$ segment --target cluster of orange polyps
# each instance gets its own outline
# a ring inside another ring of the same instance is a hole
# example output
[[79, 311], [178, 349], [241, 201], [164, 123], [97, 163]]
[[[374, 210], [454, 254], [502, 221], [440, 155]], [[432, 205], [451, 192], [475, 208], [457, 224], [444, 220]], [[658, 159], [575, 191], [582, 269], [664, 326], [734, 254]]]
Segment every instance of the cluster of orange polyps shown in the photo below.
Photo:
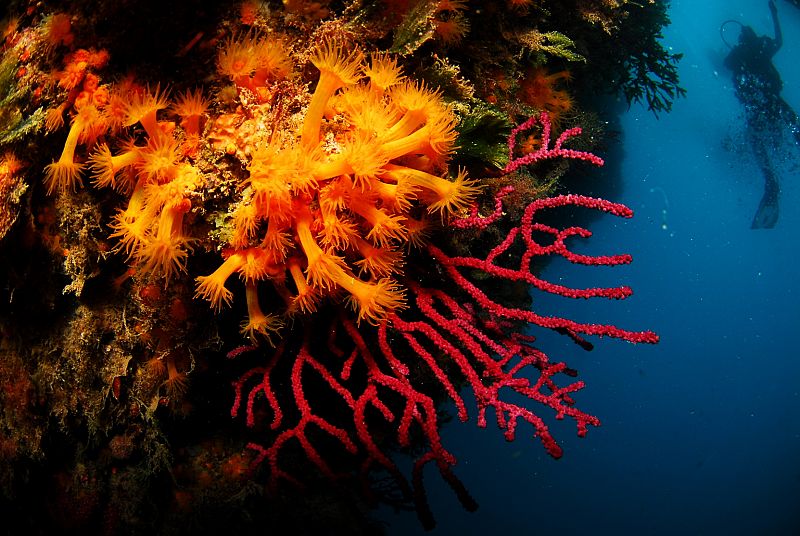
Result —
[[[87, 97], [75, 99], [70, 127], [61, 156], [45, 168], [45, 182], [49, 194], [74, 190], [82, 185], [82, 176], [90, 171], [95, 187], [110, 187], [130, 195], [127, 207], [119, 211], [114, 220], [112, 237], [119, 239], [118, 249], [127, 253], [129, 260], [143, 272], [168, 279], [185, 269], [188, 239], [184, 234], [183, 217], [192, 207], [190, 196], [201, 187], [203, 182], [198, 171], [185, 157], [196, 149], [201, 119], [208, 105], [199, 91], [183, 93], [172, 106], [173, 111], [182, 118], [180, 137], [173, 122], [158, 122], [158, 112], [167, 108], [169, 103], [165, 92], [137, 86], [128, 80], [114, 86], [100, 85], [98, 78], [90, 73], [83, 76], [94, 81]], [[53, 128], [58, 128], [63, 105], [54, 109], [49, 121]], [[86, 146], [90, 155], [85, 163], [75, 155], [81, 145]], [[125, 139], [117, 153], [103, 139]], [[137, 125], [144, 131], [139, 141], [127, 137]]]
[[[245, 283], [249, 317], [242, 330], [253, 338], [258, 334], [268, 337], [282, 326], [281, 316], [315, 311], [321, 299], [346, 300], [354, 309], [358, 320], [377, 325], [405, 303], [404, 291], [396, 278], [402, 268], [406, 246], [420, 243], [426, 227], [425, 215], [438, 213], [443, 220], [468, 208], [480, 189], [461, 171], [454, 178], [446, 179], [447, 159], [454, 146], [456, 118], [437, 92], [403, 76], [395, 60], [378, 54], [367, 63], [360, 51], [345, 51], [338, 43], [324, 42], [313, 52], [311, 61], [321, 72], [300, 126], [294, 131], [277, 131], [255, 145], [241, 201], [232, 208], [232, 231], [224, 262], [212, 275], [199, 277], [197, 293], [218, 309], [232, 301], [232, 292], [225, 287], [226, 280], [237, 271]], [[263, 37], [243, 36], [226, 44], [220, 54], [220, 67], [235, 83], [252, 92], [257, 75], [246, 76], [244, 68], [229, 72], [247, 58], [235, 59], [243, 51], [265, 54], [265, 60], [249, 59], [254, 74], [262, 63], [285, 65]], [[272, 285], [283, 303], [271, 308], [278, 314], [265, 314], [259, 302], [258, 283], [265, 281]]]

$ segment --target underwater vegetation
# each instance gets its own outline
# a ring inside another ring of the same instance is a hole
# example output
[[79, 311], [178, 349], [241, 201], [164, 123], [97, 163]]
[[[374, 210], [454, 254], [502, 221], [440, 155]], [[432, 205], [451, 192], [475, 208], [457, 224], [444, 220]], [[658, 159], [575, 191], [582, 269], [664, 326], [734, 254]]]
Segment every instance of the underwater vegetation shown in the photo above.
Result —
[[[571, 419], [581, 437], [601, 421], [576, 405], [583, 385], [574, 369], [536, 347], [535, 329], [552, 329], [590, 350], [594, 336], [655, 344], [656, 334], [539, 315], [531, 308], [530, 289], [576, 299], [625, 299], [630, 288], [569, 288], [538, 277], [553, 256], [589, 266], [628, 264], [630, 255], [583, 256], [570, 250], [571, 239], [592, 235], [587, 228], [561, 221], [558, 214], [592, 212], [627, 218], [633, 213], [624, 205], [562, 191], [561, 177], [602, 165], [602, 120], [592, 111], [591, 91], [613, 93], [662, 113], [682, 91], [674, 74], [679, 55], [666, 54], [657, 39], [666, 20], [665, 2], [474, 2], [465, 0], [221, 2], [207, 8], [180, 1], [169, 12], [156, 0], [113, 3], [85, 0], [70, 4], [15, 2], [4, 8], [0, 65], [0, 446], [0, 503], [16, 509], [25, 531], [83, 530], [92, 533], [214, 533], [268, 526], [298, 532], [377, 533], [369, 510], [380, 503], [415, 510], [426, 529], [436, 524], [425, 498], [425, 468], [433, 466], [468, 510], [476, 508], [482, 490], [469, 490], [458, 480], [456, 460], [440, 437], [450, 403], [459, 419], [487, 427], [487, 408], [508, 441], [523, 427], [555, 458], [563, 454], [547, 420]], [[477, 407], [469, 408], [461, 390], [471, 390]]]

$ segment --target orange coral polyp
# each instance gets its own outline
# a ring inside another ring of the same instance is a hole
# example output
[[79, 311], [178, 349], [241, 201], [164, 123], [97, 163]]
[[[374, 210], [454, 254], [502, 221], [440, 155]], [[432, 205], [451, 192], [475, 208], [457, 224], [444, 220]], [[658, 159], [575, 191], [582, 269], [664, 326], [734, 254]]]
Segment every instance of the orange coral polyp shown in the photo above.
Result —
[[369, 66], [364, 67], [364, 73], [370, 80], [370, 88], [381, 96], [388, 89], [403, 81], [405, 77], [397, 63], [397, 59], [391, 57], [386, 54], [376, 54], [372, 56]]
[[352, 173], [355, 184], [363, 189], [365, 180], [369, 177], [373, 177], [382, 173], [382, 168], [387, 164], [388, 159], [381, 150], [380, 145], [373, 140], [369, 139], [364, 139], [358, 136], [347, 145], [343, 154], [348, 164], [350, 170], [348, 174]]
[[160, 134], [154, 137], [150, 137], [146, 147], [141, 148], [138, 152], [140, 158], [139, 171], [148, 181], [160, 183], [164, 183], [174, 179], [179, 169], [178, 163], [182, 158], [179, 144], [173, 137], [162, 134]]
[[110, 131], [115, 132], [121, 128], [126, 120], [127, 97], [116, 88], [107, 94], [107, 101], [103, 109], [103, 117]]
[[291, 191], [286, 182], [273, 175], [258, 175], [250, 178], [250, 182], [253, 192], [253, 202], [257, 215], [262, 218], [275, 218], [285, 220], [290, 219], [292, 199]]
[[130, 218], [125, 211], [120, 211], [115, 217], [111, 227], [113, 231], [109, 236], [118, 239], [118, 243], [115, 247], [113, 251], [124, 252], [129, 260], [135, 257], [137, 252], [147, 240], [147, 234], [151, 222], [147, 219], [142, 217]]
[[327, 162], [318, 164], [314, 170], [315, 179], [321, 181], [344, 175], [352, 175], [356, 183], [360, 185], [367, 177], [374, 176], [380, 173], [382, 168], [388, 161], [383, 154], [379, 145], [370, 140], [356, 138], [348, 142], [343, 152]]
[[339, 216], [334, 211], [328, 210], [322, 210], [323, 215], [322, 218], [321, 241], [326, 247], [341, 250], [345, 249], [349, 246], [353, 239], [359, 235], [355, 224], [347, 219]]
[[48, 131], [53, 132], [61, 128], [64, 124], [63, 114], [67, 104], [63, 103], [55, 107], [48, 109], [45, 116], [45, 126]]
[[301, 135], [301, 143], [305, 146], [316, 146], [319, 142], [320, 128], [325, 109], [331, 96], [339, 89], [348, 85], [354, 84], [358, 81], [363, 58], [361, 52], [356, 50], [346, 55], [339, 44], [325, 43], [319, 47], [311, 61], [320, 71], [320, 76], [305, 115]]
[[572, 100], [568, 92], [557, 87], [560, 82], [568, 82], [571, 78], [570, 72], [565, 70], [549, 74], [544, 67], [538, 67], [528, 72], [526, 77], [521, 81], [519, 96], [522, 101], [536, 108], [550, 111], [551, 120], [557, 121], [559, 115], [570, 110], [573, 106]]
[[217, 64], [218, 72], [223, 75], [231, 78], [235, 82], [240, 79], [245, 80], [257, 68], [257, 62], [253, 52], [255, 43], [253, 39], [253, 34], [245, 34], [240, 36], [232, 35], [227, 38], [220, 50], [217, 59]]
[[306, 254], [308, 263], [306, 269], [306, 275], [308, 283], [313, 287], [330, 292], [347, 279], [353, 276], [348, 276], [343, 258], [323, 250], [318, 247], [316, 251], [312, 253], [311, 258]]
[[115, 249], [117, 251], [124, 251], [130, 258], [138, 247], [146, 240], [147, 231], [156, 215], [152, 208], [145, 204], [145, 190], [143, 181], [139, 180], [136, 185], [126, 208], [118, 212], [111, 227], [115, 231], [109, 237], [114, 238], [119, 238], [119, 242]]
[[334, 107], [347, 117], [354, 128], [357, 135], [365, 139], [376, 137], [381, 141], [385, 141], [385, 134], [390, 128], [395, 123], [400, 119], [402, 114], [395, 107], [387, 105], [387, 98], [382, 97], [363, 85], [357, 85], [337, 95]]
[[159, 215], [159, 223], [156, 236], [161, 239], [165, 239], [177, 237], [182, 237], [182, 224], [184, 215], [191, 210], [191, 201], [186, 198], [173, 200], [164, 206]]
[[409, 136], [420, 127], [425, 124], [427, 117], [426, 113], [422, 110], [407, 110], [404, 114], [390, 129], [383, 134], [382, 139], [388, 142]]
[[355, 84], [361, 77], [361, 73], [363, 62], [363, 54], [357, 49], [347, 53], [343, 50], [341, 43], [333, 42], [324, 42], [315, 51], [311, 59], [311, 63], [320, 70], [321, 76], [326, 73], [337, 80], [336, 85], [342, 87]]
[[401, 138], [382, 144], [381, 148], [388, 160], [393, 160], [405, 155], [424, 153], [431, 145], [431, 139], [432, 135], [429, 126], [425, 125], [413, 133]]
[[[442, 157], [449, 155], [455, 148], [454, 143], [457, 137], [454, 126], [455, 120], [442, 117], [435, 121], [430, 121], [412, 134], [403, 138], [382, 144], [382, 149], [390, 160], [404, 156], [427, 156], [432, 162], [441, 161]], [[428, 167], [420, 160], [419, 167]]]
[[270, 258], [270, 262], [274, 264], [281, 264], [286, 258], [291, 242], [289, 234], [285, 230], [284, 225], [278, 218], [270, 218], [268, 224], [267, 231], [262, 241], [261, 247], [266, 250]]
[[349, 200], [350, 194], [353, 188], [352, 182], [347, 176], [341, 176], [328, 182], [320, 191], [318, 197], [320, 207], [325, 210], [341, 210], [345, 208]]
[[388, 278], [381, 279], [376, 282], [366, 282], [352, 276], [340, 284], [349, 293], [347, 300], [353, 307], [357, 314], [357, 323], [364, 321], [372, 325], [379, 325], [390, 313], [405, 307], [405, 296], [403, 290], [399, 288], [395, 282]]
[[394, 180], [399, 184], [407, 184], [412, 187], [418, 187], [423, 189], [427, 195], [421, 194], [430, 199], [427, 210], [432, 213], [436, 212], [451, 215], [467, 209], [481, 190], [475, 181], [468, 179], [465, 170], [460, 170], [453, 182], [420, 170], [397, 165], [387, 165], [387, 176]]
[[408, 232], [407, 238], [409, 249], [413, 247], [420, 248], [424, 247], [428, 239], [430, 228], [429, 224], [424, 218], [419, 220], [409, 217], [406, 219], [406, 228]]
[[319, 294], [311, 287], [307, 283], [300, 264], [297, 258], [292, 258], [286, 263], [297, 291], [296, 295], [292, 297], [292, 301], [289, 305], [289, 312], [290, 314], [298, 310], [305, 313], [312, 313], [316, 311], [319, 298]]
[[320, 129], [327, 102], [336, 90], [342, 87], [340, 80], [334, 75], [328, 72], [322, 72], [320, 78], [310, 103], [306, 111], [301, 136], [301, 143], [306, 146], [316, 146], [319, 142]]
[[285, 47], [281, 41], [277, 39], [262, 38], [257, 41], [255, 48], [257, 67], [254, 77], [261, 86], [269, 79], [281, 79], [286, 77], [292, 72], [292, 64]]
[[76, 190], [81, 183], [80, 178], [82, 166], [74, 161], [74, 155], [79, 141], [85, 130], [91, 127], [91, 122], [97, 118], [97, 109], [91, 105], [86, 105], [80, 109], [72, 122], [59, 160], [47, 165], [45, 169], [45, 180], [48, 196], [56, 191], [65, 192], [69, 190]]
[[167, 92], [160, 90], [160, 86], [156, 86], [156, 88], [152, 91], [148, 88], [143, 91], [131, 94], [125, 108], [125, 119], [122, 126], [131, 126], [137, 123], [140, 123], [150, 138], [154, 139], [162, 134], [157, 121], [157, 112], [168, 107]]
[[185, 241], [182, 237], [174, 236], [163, 238], [157, 236], [151, 239], [145, 240], [136, 252], [134, 256], [140, 266], [141, 272], [164, 277], [166, 287], [171, 278], [182, 272], [186, 272], [186, 263], [188, 256], [188, 252], [185, 248]]
[[228, 278], [242, 267], [246, 261], [246, 253], [242, 252], [234, 252], [228, 256], [222, 264], [211, 274], [207, 276], [198, 276], [196, 280], [198, 284], [195, 295], [211, 302], [211, 306], [217, 311], [221, 310], [223, 306], [229, 306], [232, 300], [232, 292], [224, 286]]
[[401, 242], [406, 240], [407, 231], [404, 225], [405, 220], [405, 216], [397, 214], [389, 214], [385, 210], [375, 207], [374, 203], [360, 197], [354, 197], [351, 201], [350, 207], [352, 211], [356, 213], [363, 218], [372, 227], [367, 234], [367, 238], [384, 247], [395, 241]]
[[165, 284], [174, 276], [187, 270], [185, 266], [188, 253], [184, 247], [187, 241], [182, 234], [183, 217], [191, 208], [191, 201], [184, 199], [172, 203], [160, 212], [157, 229], [155, 236], [147, 237], [134, 254], [143, 272], [165, 276]]
[[246, 247], [254, 236], [259, 222], [259, 216], [253, 203], [242, 203], [237, 206], [232, 216], [233, 236], [230, 243], [236, 248], [242, 248]]
[[254, 282], [249, 282], [245, 284], [248, 313], [248, 319], [242, 324], [241, 329], [242, 334], [248, 336], [253, 344], [257, 344], [258, 339], [257, 335], [263, 336], [271, 346], [274, 346], [271, 336], [278, 333], [284, 324], [277, 315], [265, 314], [261, 308], [259, 301], [257, 287]]
[[82, 166], [74, 161], [70, 158], [62, 158], [46, 166], [45, 171], [45, 184], [47, 187], [47, 194], [50, 195], [57, 191], [64, 193], [68, 191], [75, 191], [81, 184], [81, 177]]
[[370, 191], [374, 193], [382, 206], [396, 212], [406, 213], [411, 209], [412, 201], [416, 199], [419, 191], [418, 187], [408, 181], [404, 181], [393, 184], [383, 181], [391, 179], [385, 173], [380, 180], [373, 178], [370, 182]]
[[[388, 137], [386, 142], [380, 146], [388, 161], [406, 155], [424, 154], [428, 156], [441, 156], [449, 154], [454, 148], [454, 143], [457, 136], [455, 129], [456, 120], [451, 111], [446, 109], [441, 109], [435, 113], [427, 115], [424, 124], [416, 130], [399, 138], [395, 136]], [[396, 133], [405, 133], [399, 130]]]
[[220, 49], [217, 60], [218, 73], [230, 78], [236, 86], [249, 89], [257, 94], [270, 80], [285, 78], [291, 73], [292, 65], [285, 47], [280, 40], [264, 36], [257, 32], [249, 32], [244, 34], [229, 37]]
[[394, 139], [408, 135], [424, 123], [446, 112], [441, 101], [441, 95], [439, 91], [433, 91], [427, 88], [424, 84], [411, 81], [406, 82], [394, 88], [390, 93], [392, 103], [403, 115], [399, 122], [393, 126], [387, 135], [387, 139]]
[[189, 385], [189, 380], [185, 372], [178, 372], [175, 362], [175, 358], [168, 354], [166, 360], [167, 378], [164, 383], [165, 390], [168, 397], [173, 398], [178, 398], [182, 396], [187, 392]]
[[362, 257], [354, 263], [359, 269], [359, 275], [366, 273], [373, 277], [381, 278], [395, 275], [402, 264], [402, 256], [399, 251], [389, 248], [376, 247], [360, 237], [356, 236], [353, 241], [357, 250]]
[[337, 285], [349, 293], [348, 299], [354, 306], [358, 313], [357, 320], [376, 324], [405, 303], [403, 293], [390, 278], [373, 283], [363, 282], [347, 270], [342, 259], [322, 250], [313, 238], [310, 227], [311, 214], [307, 207], [303, 207], [298, 211], [297, 234], [308, 262], [306, 275], [311, 286], [331, 291]]
[[470, 26], [468, 20], [459, 14], [451, 17], [446, 20], [435, 20], [435, 36], [441, 41], [443, 45], [448, 46], [454, 45], [460, 42], [469, 30]]
[[74, 39], [74, 36], [71, 30], [71, 16], [66, 13], [54, 13], [45, 18], [44, 23], [45, 36], [48, 42], [49, 46], [54, 47], [61, 45], [71, 45]]
[[268, 254], [262, 248], [252, 247], [243, 251], [244, 259], [242, 265], [239, 269], [241, 276], [246, 282], [250, 283], [267, 278], [274, 269], [270, 264]]
[[102, 143], [89, 159], [89, 163], [92, 169], [93, 173], [92, 183], [98, 187], [108, 187], [117, 188], [116, 176], [124, 168], [134, 165], [141, 159], [138, 150], [134, 148], [114, 156], [107, 144]]
[[198, 89], [194, 91], [187, 91], [181, 94], [173, 106], [173, 110], [182, 118], [181, 125], [189, 136], [196, 136], [200, 134], [200, 122], [209, 105], [209, 101], [204, 98], [201, 90]]
[[[308, 282], [311, 286], [329, 290], [336, 286], [337, 282], [345, 277], [344, 262], [342, 258], [329, 253], [323, 250], [316, 241], [311, 230], [311, 214], [307, 207], [300, 207], [296, 222], [296, 231], [298, 240], [307, 260], [306, 274]], [[295, 207], [300, 204], [296, 202]]]
[[432, 90], [426, 87], [424, 83], [408, 80], [402, 84], [395, 87], [390, 93], [392, 103], [402, 111], [432, 111], [441, 108], [441, 92]]
[[198, 178], [192, 167], [185, 164], [182, 164], [176, 167], [175, 175], [172, 180], [162, 183], [149, 181], [146, 177], [142, 176], [144, 180], [144, 186], [145, 202], [148, 207], [157, 211], [163, 208], [168, 208], [179, 204], [183, 204], [189, 202], [185, 198], [193, 188], [195, 182]]

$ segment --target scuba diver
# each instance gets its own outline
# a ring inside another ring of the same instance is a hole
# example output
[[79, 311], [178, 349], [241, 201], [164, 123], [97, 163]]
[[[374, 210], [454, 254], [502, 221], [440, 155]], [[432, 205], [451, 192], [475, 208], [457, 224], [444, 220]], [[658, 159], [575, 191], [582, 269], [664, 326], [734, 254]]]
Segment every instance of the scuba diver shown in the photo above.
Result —
[[[796, 143], [800, 145], [800, 123], [797, 115], [780, 95], [783, 85], [780, 75], [771, 60], [781, 47], [783, 40], [774, 0], [769, 0], [768, 4], [772, 17], [775, 37], [758, 36], [750, 26], [742, 25], [738, 42], [725, 59], [725, 66], [732, 71], [735, 94], [744, 107], [748, 139], [764, 178], [764, 192], [750, 228], [773, 228], [778, 220], [780, 185], [771, 161], [771, 153], [778, 153], [778, 147], [786, 126], [793, 133]], [[727, 23], [737, 21], [727, 21], [721, 26], [721, 31]]]

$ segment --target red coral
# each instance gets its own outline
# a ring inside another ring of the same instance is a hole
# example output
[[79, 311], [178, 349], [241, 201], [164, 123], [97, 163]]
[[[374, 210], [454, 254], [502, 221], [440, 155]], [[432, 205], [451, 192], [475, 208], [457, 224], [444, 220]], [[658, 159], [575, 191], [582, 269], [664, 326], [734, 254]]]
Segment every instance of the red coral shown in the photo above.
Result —
[[[584, 196], [567, 195], [530, 202], [520, 221], [501, 242], [480, 257], [455, 257], [433, 245], [426, 247], [430, 262], [440, 269], [427, 269], [428, 274], [440, 274], [431, 288], [407, 280], [411, 309], [392, 314], [375, 329], [357, 325], [343, 312], [331, 322], [326, 343], [313, 338], [310, 324], [300, 345], [292, 352], [286, 339], [264, 364], [250, 369], [234, 383], [235, 395], [231, 416], [244, 414], [248, 427], [257, 426], [261, 412], [256, 403], [264, 399], [272, 416], [272, 435], [265, 444], [252, 443], [248, 446], [256, 452], [255, 466], [265, 461], [272, 490], [285, 480], [299, 485], [307, 477], [287, 460], [295, 443], [318, 471], [335, 481], [357, 472], [365, 479], [375, 469], [390, 473], [407, 499], [413, 500], [421, 521], [427, 528], [434, 524], [422, 484], [423, 468], [432, 461], [469, 510], [476, 505], [451, 470], [456, 458], [442, 445], [437, 407], [443, 396], [452, 399], [462, 422], [468, 419], [467, 403], [458, 392], [463, 383], [475, 396], [478, 426], [486, 427], [486, 410], [491, 408], [506, 438], [513, 441], [519, 422], [528, 423], [549, 454], [560, 458], [562, 451], [546, 424], [545, 416], [574, 419], [579, 437], [585, 435], [589, 426], [599, 426], [599, 419], [576, 407], [572, 395], [584, 387], [583, 381], [563, 381], [578, 374], [562, 362], [555, 362], [533, 345], [534, 338], [525, 333], [530, 323], [566, 334], [586, 346], [580, 334], [616, 337], [631, 342], [656, 343], [659, 337], [650, 331], [632, 332], [609, 325], [579, 323], [565, 318], [542, 316], [526, 308], [508, 305], [491, 296], [492, 290], [518, 282], [569, 298], [625, 298], [631, 294], [629, 287], [572, 289], [534, 276], [534, 262], [556, 254], [574, 263], [589, 265], [613, 265], [630, 263], [630, 255], [588, 256], [571, 252], [565, 242], [572, 236], [588, 237], [592, 233], [578, 226], [559, 229], [533, 221], [539, 211], [563, 206], [584, 207], [627, 218], [633, 213], [623, 205]], [[415, 460], [410, 483], [387, 453], [387, 442], [406, 447], [423, 443], [427, 450]], [[498, 198], [497, 213], [485, 219], [474, 214], [455, 227], [471, 227], [479, 231], [496, 222], [503, 208]], [[561, 149], [562, 135], [548, 158], [555, 156], [600, 161], [593, 155]], [[320, 431], [356, 460], [357, 465], [342, 466]], [[473, 281], [476, 271], [484, 272], [480, 286]], [[544, 244], [534, 238], [540, 236], [550, 237]], [[228, 357], [239, 356], [243, 351], [233, 351]], [[517, 259], [512, 267], [507, 259]]]

